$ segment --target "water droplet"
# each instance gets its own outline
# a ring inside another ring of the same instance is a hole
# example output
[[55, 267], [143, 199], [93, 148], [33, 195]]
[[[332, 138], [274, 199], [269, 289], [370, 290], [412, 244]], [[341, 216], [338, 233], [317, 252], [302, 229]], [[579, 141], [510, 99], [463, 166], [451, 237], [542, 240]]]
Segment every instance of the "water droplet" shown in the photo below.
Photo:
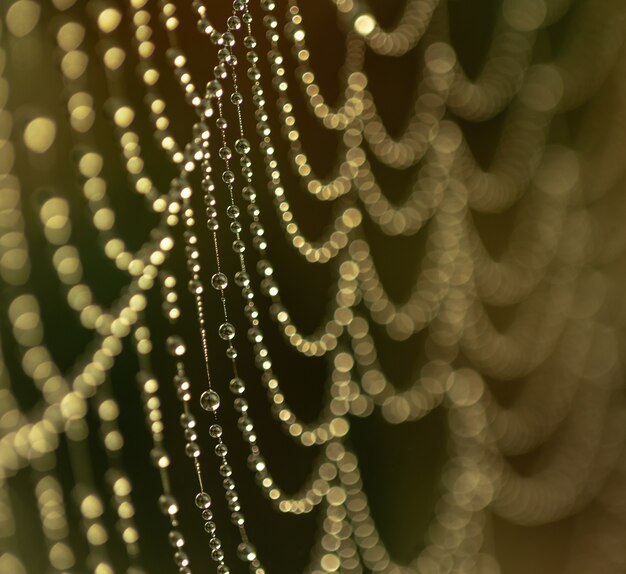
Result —
[[210, 436], [214, 438], [218, 438], [222, 436], [222, 428], [219, 424], [214, 424], [209, 427], [209, 432]]
[[198, 508], [203, 509], [208, 509], [211, 505], [211, 497], [205, 492], [201, 492], [196, 495], [195, 499], [195, 503]]
[[235, 336], [235, 327], [230, 323], [226, 322], [221, 324], [218, 331], [219, 336], [224, 340], [232, 340]]
[[188, 288], [191, 293], [197, 295], [201, 294], [203, 291], [203, 286], [201, 282], [193, 279], [188, 282]]
[[226, 288], [228, 284], [228, 279], [223, 273], [219, 272], [213, 275], [211, 279], [211, 284], [214, 289], [218, 290], [222, 290]]
[[245, 391], [245, 382], [240, 377], [236, 377], [230, 380], [229, 387], [233, 394], [240, 395]]
[[184, 342], [181, 337], [174, 335], [167, 337], [166, 343], [166, 347], [171, 356], [183, 356], [186, 351], [186, 347]]
[[240, 154], [248, 154], [250, 151], [250, 144], [248, 140], [244, 138], [239, 138], [241, 139], [237, 139], [235, 143], [235, 147], [236, 151]]
[[183, 537], [179, 530], [173, 530], [169, 533], [168, 537], [170, 544], [174, 547], [179, 548], [183, 546], [185, 542]]
[[248, 542], [243, 542], [238, 545], [237, 552], [238, 557], [242, 560], [252, 562], [256, 557], [256, 551], [254, 547]]
[[220, 398], [218, 394], [214, 391], [206, 391], [201, 394], [200, 401], [201, 407], [205, 410], [211, 412], [216, 412], [220, 405]]

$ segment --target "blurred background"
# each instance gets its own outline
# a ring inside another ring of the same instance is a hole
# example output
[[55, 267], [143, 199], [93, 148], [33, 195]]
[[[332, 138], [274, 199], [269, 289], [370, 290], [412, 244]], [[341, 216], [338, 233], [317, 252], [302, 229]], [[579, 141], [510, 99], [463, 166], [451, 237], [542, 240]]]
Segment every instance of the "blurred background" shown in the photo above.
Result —
[[[221, 419], [249, 535], [267, 572], [388, 572], [626, 573], [626, 487], [624, 375], [625, 269], [626, 4], [617, 0], [347, 0], [248, 2], [271, 129], [285, 193], [303, 236], [322, 242], [346, 205], [359, 211], [362, 221], [339, 256], [326, 264], [307, 261], [280, 223], [260, 151], [242, 31], [235, 32], [244, 125], [249, 131], [254, 186], [276, 281], [291, 319], [303, 335], [316, 334], [332, 315], [341, 261], [360, 268], [352, 317], [365, 317], [370, 328], [337, 337], [350, 371], [349, 433], [341, 439], [356, 455], [371, 517], [391, 559], [408, 569], [395, 571], [387, 559], [310, 565], [325, 519], [321, 505], [304, 514], [280, 513], [262, 493], [247, 465], [248, 445], [241, 438], [227, 385], [232, 373], [217, 332], [222, 304], [209, 285], [215, 267], [211, 237], [202, 221], [197, 225], [213, 384], [222, 397]], [[2, 359], [0, 383], [0, 573], [95, 572], [177, 572], [168, 538], [170, 523], [158, 507], [162, 489], [136, 373], [144, 368], [133, 343], [134, 331], [123, 327], [107, 375], [75, 404], [65, 397], [90, 362], [110, 309], [118, 309], [134, 276], [109, 240], [112, 229], [141, 260], [147, 243], [171, 236], [174, 245], [163, 268], [178, 281], [180, 321], [166, 320], [159, 281], [142, 290], [152, 345], [151, 370], [158, 379], [159, 418], [186, 551], [194, 572], [215, 571], [196, 505], [197, 474], [185, 451], [172, 357], [164, 350], [172, 333], [182, 337], [199, 433], [200, 458], [227, 562], [234, 573], [247, 571], [235, 554], [239, 539], [224, 501], [206, 417], [197, 400], [206, 384], [194, 298], [189, 293], [183, 225], [164, 225], [155, 193], [138, 192], [144, 173], [166, 199], [178, 172], [148, 109], [153, 85], [166, 103], [167, 128], [176, 141], [189, 142], [197, 116], [180, 87], [185, 71], [171, 69], [173, 34], [200, 96], [213, 77], [219, 47], [198, 30], [196, 4], [150, 0], [1, 0], [0, 111], [0, 334]], [[231, 251], [217, 129], [212, 117], [211, 157], [217, 189], [223, 271], [228, 277], [229, 318], [238, 330], [238, 363], [259, 445], [276, 482], [290, 495], [306, 484], [325, 445], [304, 447], [276, 422], [246, 335], [248, 324], [233, 277], [240, 263]], [[266, 345], [286, 400], [303, 423], [314, 423], [324, 410], [334, 353], [299, 353], [273, 319], [270, 299], [259, 294], [258, 305]], [[438, 535], [443, 494], [473, 497], [471, 546], [484, 554], [446, 565], [413, 561]], [[267, 14], [275, 16], [300, 148], [290, 147], [288, 109], [277, 110], [276, 67], [268, 64]], [[320, 181], [335, 179], [351, 128], [362, 138], [342, 173], [348, 192], [328, 201], [311, 192], [297, 155], [303, 150]], [[110, 467], [120, 468], [132, 486], [129, 496], [137, 539], [120, 537], [120, 493], [111, 494]], [[80, 504], [86, 488], [100, 496], [103, 507], [96, 515], [107, 535], [96, 544], [86, 533], [90, 511]], [[324, 119], [312, 83], [332, 109], [352, 97], [344, 129]], [[209, 20], [222, 32], [233, 6], [223, 0], [205, 3]], [[432, 317], [406, 303], [417, 289], [437, 303]], [[199, 161], [190, 178], [199, 221], [204, 215]], [[140, 141], [141, 167], [131, 164], [132, 144], [118, 144], [130, 129]], [[237, 116], [229, 101], [224, 104], [233, 146]], [[369, 374], [375, 345], [378, 368], [391, 386], [382, 392], [379, 374]], [[244, 216], [250, 270], [258, 260]], [[366, 182], [372, 173], [388, 203], [381, 203]], [[456, 463], [474, 468], [471, 478], [452, 475]], [[376, 268], [378, 287], [363, 260], [366, 250]], [[429, 384], [432, 362], [447, 375]], [[235, 157], [237, 202], [245, 214]], [[102, 391], [116, 404], [101, 414]], [[400, 22], [406, 25], [393, 39], [382, 38]], [[383, 295], [402, 309], [394, 319]], [[405, 149], [391, 143], [409, 133]], [[261, 280], [251, 271], [253, 286], [261, 293]], [[108, 566], [96, 569], [98, 552]], [[390, 214], [408, 204], [401, 217]]]

